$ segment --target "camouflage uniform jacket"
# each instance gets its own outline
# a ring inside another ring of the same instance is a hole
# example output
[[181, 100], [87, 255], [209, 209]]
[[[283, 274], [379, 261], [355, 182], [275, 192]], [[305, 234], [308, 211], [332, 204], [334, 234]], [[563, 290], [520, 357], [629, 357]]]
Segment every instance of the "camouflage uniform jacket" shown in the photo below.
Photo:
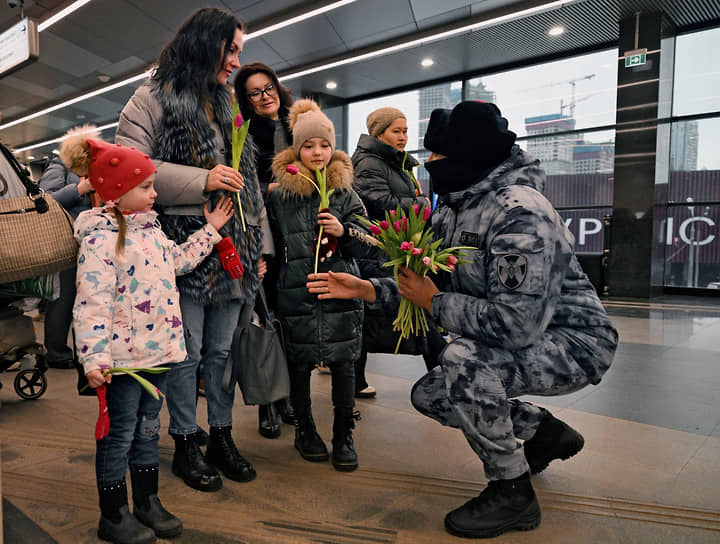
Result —
[[[511, 351], [520, 351], [540, 341], [545, 331], [553, 333], [585, 370], [591, 383], [597, 383], [611, 361], [617, 339], [617, 334], [586, 275], [582, 270], [573, 252], [574, 239], [557, 212], [543, 195], [544, 175], [538, 161], [514, 146], [509, 157], [487, 176], [466, 189], [443, 196], [432, 218], [433, 229], [444, 238], [442, 247], [463, 245], [477, 247], [464, 258], [470, 261], [461, 265], [451, 274], [437, 278], [439, 292], [433, 297], [432, 314], [437, 323], [452, 333]], [[603, 348], [575, 340], [574, 330], [597, 339]], [[379, 297], [388, 297], [387, 282], [375, 282]]]

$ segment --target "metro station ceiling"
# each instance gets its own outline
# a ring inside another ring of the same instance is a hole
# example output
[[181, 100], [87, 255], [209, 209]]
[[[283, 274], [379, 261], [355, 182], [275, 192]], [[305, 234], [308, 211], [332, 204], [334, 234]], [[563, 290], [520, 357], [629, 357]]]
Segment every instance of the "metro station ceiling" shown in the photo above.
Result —
[[[618, 21], [639, 11], [664, 11], [668, 35], [720, 24], [720, 0], [569, 0], [565, 2], [530, 0], [358, 0], [297, 23], [247, 40], [240, 61], [262, 61], [275, 69], [296, 97], [315, 94], [327, 102], [340, 102], [451, 77], [478, 75], [514, 65], [618, 44]], [[336, 3], [332, 1], [254, 0], [94, 0], [40, 33], [40, 59], [0, 79], [0, 139], [17, 149], [61, 136], [67, 129], [80, 123], [108, 124], [114, 122], [141, 80], [20, 123], [14, 121], [77, 96], [147, 71], [183, 20], [198, 7], [216, 6], [233, 12], [246, 22], [250, 34], [314, 9]], [[25, 0], [24, 14], [41, 22], [72, 2], [65, 0]], [[297, 77], [301, 71], [423, 38], [427, 38], [411, 47]], [[3, 1], [0, 7], [0, 33], [20, 20], [20, 10]], [[437, 33], [455, 30], [474, 24], [479, 26], [438, 40]], [[565, 26], [565, 34], [551, 38], [546, 32], [555, 25]], [[434, 65], [425, 69], [419, 62], [426, 57], [434, 58]], [[330, 79], [338, 85], [331, 91], [325, 85]], [[531, 14], [517, 13], [535, 9]]]

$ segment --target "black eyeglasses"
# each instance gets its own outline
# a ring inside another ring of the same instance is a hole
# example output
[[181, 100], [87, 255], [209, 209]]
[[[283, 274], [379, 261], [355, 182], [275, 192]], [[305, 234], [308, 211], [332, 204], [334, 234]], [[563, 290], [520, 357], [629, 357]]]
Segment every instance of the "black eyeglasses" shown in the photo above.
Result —
[[262, 90], [255, 90], [250, 92], [246, 95], [250, 101], [255, 102], [261, 101], [265, 93], [268, 97], [277, 95], [277, 90], [274, 84], [270, 83]]

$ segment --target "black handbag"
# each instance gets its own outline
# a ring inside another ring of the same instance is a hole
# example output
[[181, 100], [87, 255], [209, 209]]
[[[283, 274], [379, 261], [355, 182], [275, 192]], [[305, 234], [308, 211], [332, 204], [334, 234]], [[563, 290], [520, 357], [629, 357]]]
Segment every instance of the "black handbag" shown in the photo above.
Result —
[[290, 388], [289, 376], [283, 344], [283, 337], [281, 324], [268, 310], [264, 292], [260, 287], [255, 301], [254, 310], [259, 318], [259, 324], [251, 322], [253, 308], [249, 305], [245, 308], [234, 333], [231, 347], [223, 377], [222, 386], [227, 393], [231, 392], [237, 383], [240, 387], [246, 405], [265, 405], [289, 396]]

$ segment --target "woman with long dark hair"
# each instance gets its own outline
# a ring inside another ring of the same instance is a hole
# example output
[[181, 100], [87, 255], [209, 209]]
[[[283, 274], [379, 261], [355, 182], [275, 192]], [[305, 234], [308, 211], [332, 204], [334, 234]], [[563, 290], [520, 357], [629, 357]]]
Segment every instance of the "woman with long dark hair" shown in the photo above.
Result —
[[[267, 200], [267, 195], [279, 185], [273, 178], [271, 167], [273, 159], [276, 153], [288, 147], [292, 142], [292, 135], [289, 128], [288, 119], [289, 108], [293, 102], [291, 91], [280, 83], [277, 74], [268, 66], [258, 61], [242, 65], [234, 79], [234, 90], [243, 118], [250, 120], [249, 131], [257, 148], [257, 172], [263, 197]], [[295, 425], [295, 418], [289, 399], [283, 399], [269, 405], [259, 405], [258, 410], [258, 432], [266, 438], [278, 438], [281, 433], [280, 420], [287, 424]], [[268, 271], [263, 283], [269, 305], [274, 308], [276, 297], [275, 283], [277, 268], [272, 260], [268, 258]]]
[[[188, 357], [169, 372], [167, 397], [170, 421], [169, 430], [176, 443], [172, 471], [194, 489], [214, 492], [223, 486], [218, 469], [228, 478], [237, 481], [251, 481], [256, 475], [253, 465], [240, 455], [231, 436], [234, 392], [225, 393], [220, 385], [233, 334], [243, 307], [252, 303], [265, 271], [262, 253], [273, 253], [262, 196], [255, 171], [254, 146], [249, 136], [241, 158], [239, 172], [231, 168], [232, 97], [226, 81], [240, 65], [238, 57], [242, 50], [244, 24], [231, 13], [216, 8], [202, 8], [186, 20], [160, 54], [158, 67], [149, 81], [138, 89], [121, 113], [116, 142], [143, 150], [153, 159], [157, 168], [156, 190], [162, 228], [168, 237], [179, 243], [203, 224], [202, 205], [208, 201], [213, 205], [224, 196], [231, 196], [235, 207], [233, 218], [220, 231], [230, 249], [221, 256], [216, 251], [193, 272], [177, 279]], [[210, 437], [205, 457], [200, 449], [196, 434], [196, 393], [198, 368], [204, 382], [210, 429]]]

